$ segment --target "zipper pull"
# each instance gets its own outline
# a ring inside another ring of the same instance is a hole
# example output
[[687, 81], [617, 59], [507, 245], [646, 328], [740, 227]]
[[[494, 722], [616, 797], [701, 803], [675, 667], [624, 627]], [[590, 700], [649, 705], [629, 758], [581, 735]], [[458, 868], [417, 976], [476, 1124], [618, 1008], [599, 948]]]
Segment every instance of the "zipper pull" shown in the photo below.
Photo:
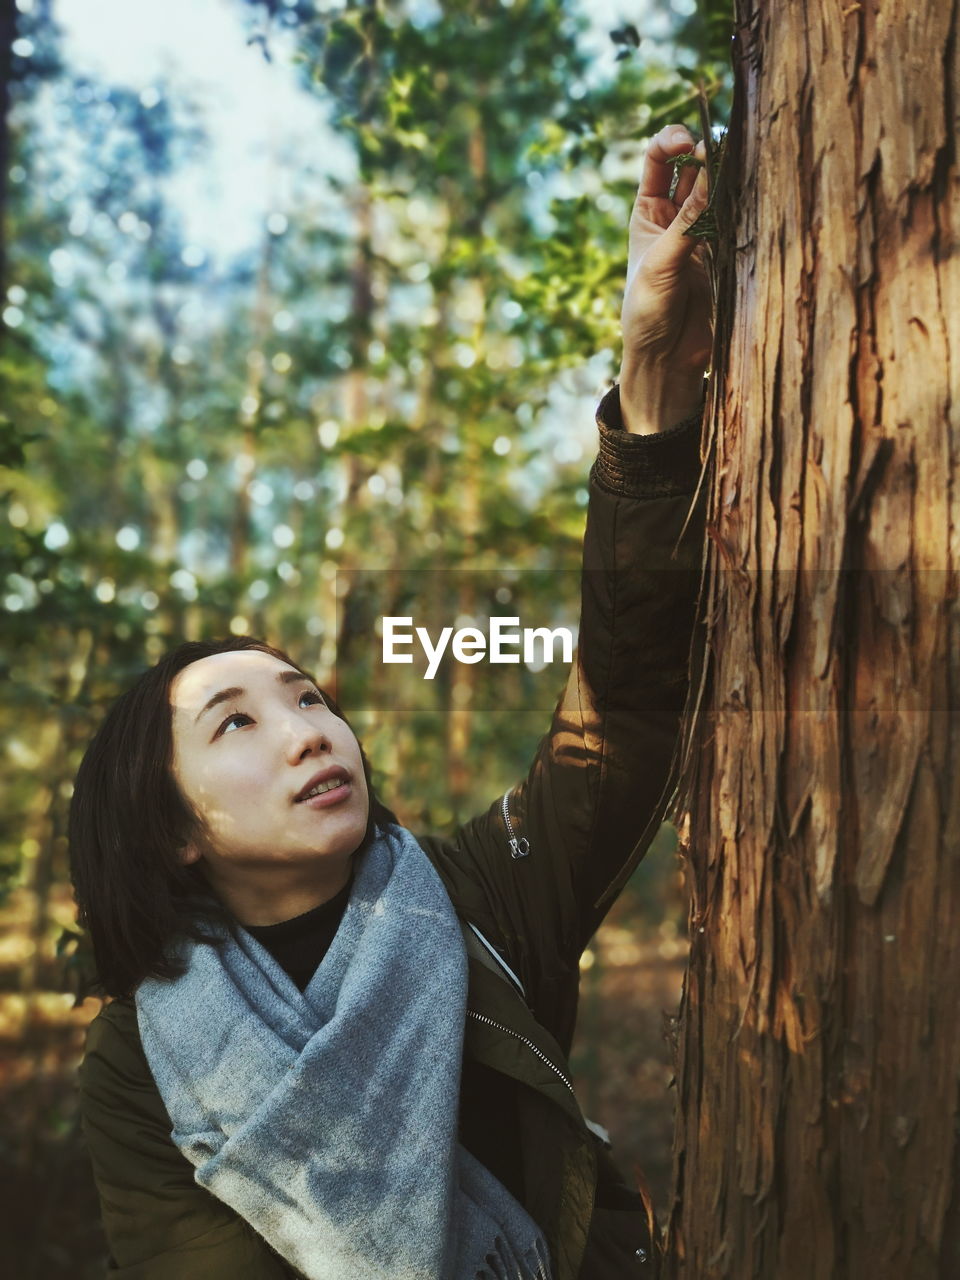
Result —
[[508, 807], [508, 797], [510, 793], [506, 792], [502, 799], [502, 810], [512, 859], [519, 859], [528, 856], [530, 852], [530, 846], [527, 838], [522, 836], [517, 839], [510, 817]]
[[519, 841], [514, 838], [510, 838], [509, 842], [511, 849], [511, 856], [516, 859], [528, 856], [530, 849], [528, 840], [522, 836]]

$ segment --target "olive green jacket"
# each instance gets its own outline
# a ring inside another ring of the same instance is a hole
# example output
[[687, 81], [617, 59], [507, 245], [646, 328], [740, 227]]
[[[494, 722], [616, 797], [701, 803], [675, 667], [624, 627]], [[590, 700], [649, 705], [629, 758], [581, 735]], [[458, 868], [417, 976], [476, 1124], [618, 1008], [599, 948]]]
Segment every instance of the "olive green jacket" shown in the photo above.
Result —
[[[687, 681], [687, 664], [702, 546], [703, 520], [694, 519], [673, 557], [698, 476], [699, 427], [695, 421], [654, 437], [629, 436], [621, 430], [615, 391], [600, 405], [600, 453], [591, 474], [578, 653], [551, 724], [525, 780], [451, 837], [421, 839], [461, 918], [476, 926], [511, 971], [481, 962], [482, 944], [468, 948], [470, 978], [464, 1052], [515, 1081], [527, 1209], [544, 1231], [551, 1249], [554, 1280], [590, 1280], [632, 1274], [643, 1280], [657, 1270], [639, 1199], [618, 1185], [607, 1155], [588, 1129], [570, 1085], [567, 1058], [575, 1025], [580, 955], [652, 837], [660, 821]], [[276, 1280], [295, 1274], [235, 1212], [193, 1181], [193, 1169], [170, 1140], [171, 1125], [143, 1054], [132, 1000], [110, 1002], [92, 1023], [80, 1076], [81, 1112], [112, 1257], [110, 1274], [132, 1280]]]

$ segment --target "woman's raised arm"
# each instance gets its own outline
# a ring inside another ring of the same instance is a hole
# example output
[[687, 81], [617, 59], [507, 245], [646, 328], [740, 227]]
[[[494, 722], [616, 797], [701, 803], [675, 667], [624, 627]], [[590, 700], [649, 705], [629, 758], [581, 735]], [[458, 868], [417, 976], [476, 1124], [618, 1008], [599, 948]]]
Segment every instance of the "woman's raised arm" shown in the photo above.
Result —
[[624, 305], [624, 369], [632, 384], [609, 392], [598, 412], [599, 455], [591, 473], [581, 601], [580, 645], [566, 687], [526, 778], [448, 841], [424, 841], [458, 906], [503, 953], [520, 977], [536, 1015], [567, 1050], [574, 1023], [579, 955], [655, 832], [665, 809], [669, 776], [685, 696], [703, 533], [702, 509], [695, 512], [682, 536], [701, 468], [699, 411], [711, 329], [708, 281], [694, 240], [682, 234], [703, 208], [703, 188], [684, 170], [675, 200], [670, 200], [666, 157], [691, 150], [690, 134], [664, 131], [651, 144], [631, 225], [630, 269]]

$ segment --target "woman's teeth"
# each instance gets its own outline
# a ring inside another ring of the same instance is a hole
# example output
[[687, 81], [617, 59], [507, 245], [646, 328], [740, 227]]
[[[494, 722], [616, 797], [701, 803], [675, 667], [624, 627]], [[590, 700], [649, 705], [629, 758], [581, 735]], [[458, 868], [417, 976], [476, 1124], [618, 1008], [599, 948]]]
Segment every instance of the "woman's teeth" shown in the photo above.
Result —
[[302, 801], [321, 795], [344, 784], [344, 778], [333, 778], [319, 784], [301, 797]]

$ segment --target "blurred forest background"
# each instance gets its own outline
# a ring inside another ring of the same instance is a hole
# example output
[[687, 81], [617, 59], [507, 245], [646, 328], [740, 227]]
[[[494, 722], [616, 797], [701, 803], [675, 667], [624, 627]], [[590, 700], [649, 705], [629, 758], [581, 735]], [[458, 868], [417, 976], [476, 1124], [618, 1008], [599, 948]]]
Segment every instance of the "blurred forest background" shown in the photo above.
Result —
[[[729, 113], [730, 3], [688, 0], [451, 0], [201, 0], [192, 10], [228, 9], [242, 55], [318, 123], [310, 146], [286, 136], [281, 120], [265, 137], [266, 162], [244, 187], [250, 234], [225, 186], [202, 90], [173, 64], [149, 81], [103, 75], [72, 57], [66, 1], [0, 0], [0, 282], [0, 564], [2, 788], [0, 820], [0, 1192], [11, 1275], [100, 1276], [105, 1252], [75, 1109], [75, 1067], [96, 1000], [74, 1003], [82, 968], [67, 873], [66, 816], [77, 761], [109, 701], [178, 639], [251, 631], [285, 647], [336, 692], [372, 758], [381, 793], [413, 830], [450, 831], [523, 774], [564, 680], [561, 668], [443, 665], [435, 681], [406, 683], [399, 698], [380, 662], [376, 617], [442, 602], [447, 622], [518, 613], [526, 626], [574, 619], [595, 403], [618, 368], [618, 319], [628, 221], [646, 139], [670, 120], [700, 129], [696, 85], [704, 84], [715, 126]], [[584, 959], [584, 998], [574, 1068], [586, 1112], [612, 1130], [625, 1168], [643, 1167], [663, 1211], [670, 1164], [672, 1076], [661, 1011], [676, 1009], [685, 951], [685, 909], [671, 830], [666, 828]], [[87, 34], [110, 44], [109, 6], [81, 4]], [[194, 211], [202, 195], [218, 211], [204, 239]], [[177, 30], [185, 46], [196, 38], [187, 19]], [[226, 49], [206, 49], [212, 67]]]

